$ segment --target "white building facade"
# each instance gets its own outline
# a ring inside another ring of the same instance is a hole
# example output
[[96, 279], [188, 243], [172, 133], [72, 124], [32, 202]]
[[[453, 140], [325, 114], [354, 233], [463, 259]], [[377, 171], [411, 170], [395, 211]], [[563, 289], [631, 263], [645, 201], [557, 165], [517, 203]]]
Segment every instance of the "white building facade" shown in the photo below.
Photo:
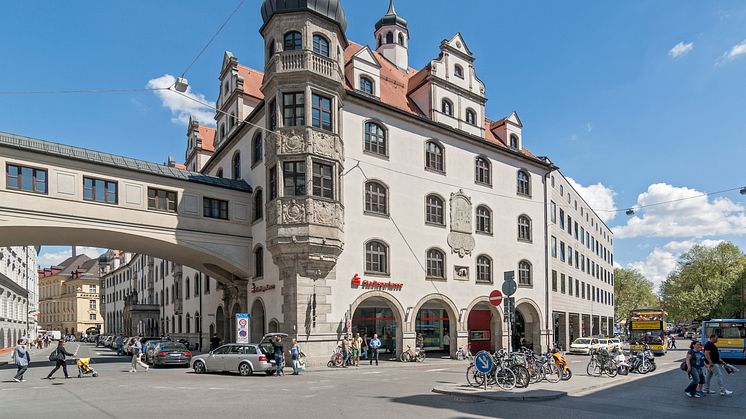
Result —
[[13, 346], [19, 338], [26, 336], [36, 337], [38, 329], [38, 294], [37, 261], [38, 249], [32, 246], [22, 247], [0, 247], [0, 349]]

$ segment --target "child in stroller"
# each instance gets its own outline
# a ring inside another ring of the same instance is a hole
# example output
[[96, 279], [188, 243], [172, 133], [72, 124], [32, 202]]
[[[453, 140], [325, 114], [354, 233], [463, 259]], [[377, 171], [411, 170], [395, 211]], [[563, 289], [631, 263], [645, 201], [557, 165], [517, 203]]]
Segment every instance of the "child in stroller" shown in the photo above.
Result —
[[78, 367], [78, 378], [80, 378], [84, 375], [90, 374], [94, 377], [98, 377], [98, 373], [94, 369], [89, 366], [90, 362], [90, 358], [76, 358], [76, 364]]

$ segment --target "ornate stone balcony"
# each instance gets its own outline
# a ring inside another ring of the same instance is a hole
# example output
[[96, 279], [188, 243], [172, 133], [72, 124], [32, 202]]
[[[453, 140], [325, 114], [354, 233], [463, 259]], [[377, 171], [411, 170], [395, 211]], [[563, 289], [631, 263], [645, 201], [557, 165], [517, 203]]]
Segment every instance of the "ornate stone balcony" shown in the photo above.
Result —
[[277, 156], [283, 155], [302, 154], [306, 153], [323, 157], [342, 162], [343, 160], [343, 144], [341, 139], [337, 134], [311, 127], [290, 127], [279, 129], [268, 136], [266, 142], [268, 159], [270, 160]]
[[267, 222], [268, 228], [280, 225], [289, 226], [306, 225], [313, 225], [343, 229], [344, 219], [344, 208], [340, 203], [315, 197], [281, 197], [267, 203]]
[[341, 83], [343, 79], [342, 71], [336, 61], [308, 50], [292, 50], [278, 52], [270, 59], [265, 68], [265, 80], [270, 79], [274, 74], [302, 71], [307, 70]]

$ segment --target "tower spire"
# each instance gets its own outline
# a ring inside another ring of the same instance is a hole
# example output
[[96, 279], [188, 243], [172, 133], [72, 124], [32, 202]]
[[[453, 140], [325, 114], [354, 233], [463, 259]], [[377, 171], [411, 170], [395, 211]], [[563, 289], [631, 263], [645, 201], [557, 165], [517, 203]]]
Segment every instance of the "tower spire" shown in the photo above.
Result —
[[396, 12], [394, 4], [394, 0], [390, 0], [389, 9], [388, 7], [387, 15], [396, 15]]

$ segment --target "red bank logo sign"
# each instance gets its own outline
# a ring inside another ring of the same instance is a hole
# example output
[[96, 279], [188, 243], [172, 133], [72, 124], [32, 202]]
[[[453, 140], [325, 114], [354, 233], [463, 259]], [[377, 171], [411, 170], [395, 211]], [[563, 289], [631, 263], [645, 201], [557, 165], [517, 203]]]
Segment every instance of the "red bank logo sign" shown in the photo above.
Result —
[[401, 290], [404, 284], [402, 283], [396, 283], [388, 281], [364, 280], [356, 273], [351, 280], [353, 287], [372, 288], [386, 289], [397, 290]]

